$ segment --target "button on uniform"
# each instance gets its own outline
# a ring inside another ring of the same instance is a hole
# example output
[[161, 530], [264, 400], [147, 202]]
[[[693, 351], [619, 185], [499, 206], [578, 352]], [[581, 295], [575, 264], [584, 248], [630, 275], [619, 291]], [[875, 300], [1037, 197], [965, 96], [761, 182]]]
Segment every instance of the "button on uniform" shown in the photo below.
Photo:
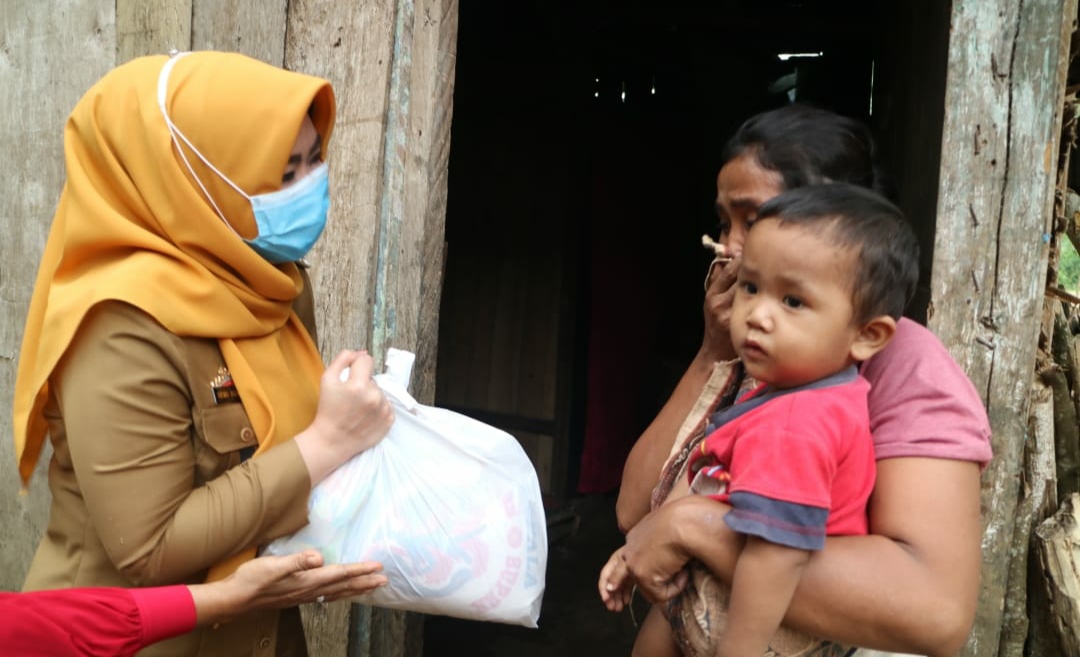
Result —
[[240, 433], [240, 437], [242, 441], [247, 442], [251, 442], [255, 437], [254, 431], [249, 427], [244, 427]]

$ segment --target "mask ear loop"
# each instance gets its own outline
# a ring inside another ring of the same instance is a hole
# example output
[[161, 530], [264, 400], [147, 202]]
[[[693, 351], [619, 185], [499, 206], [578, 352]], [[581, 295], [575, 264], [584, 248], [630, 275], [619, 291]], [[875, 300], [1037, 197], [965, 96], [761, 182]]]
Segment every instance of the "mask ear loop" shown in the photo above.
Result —
[[712, 251], [715, 255], [707, 270], [707, 274], [704, 281], [704, 291], [708, 291], [714, 267], [718, 264], [725, 264], [729, 262], [733, 259], [724, 245], [714, 241], [708, 234], [703, 234], [701, 238], [702, 245], [707, 249]]
[[166, 106], [168, 79], [175, 64], [191, 52], [178, 52], [172, 51], [159, 76], [157, 91], [157, 101], [165, 123], [170, 133], [172, 143], [182, 160], [206, 198], [219, 217], [232, 232], [243, 239], [235, 229], [228, 221], [192, 167], [179, 141], [181, 141], [209, 168], [238, 193], [250, 201], [250, 197], [226, 176], [215, 167], [183, 134], [175, 125], [167, 113]]

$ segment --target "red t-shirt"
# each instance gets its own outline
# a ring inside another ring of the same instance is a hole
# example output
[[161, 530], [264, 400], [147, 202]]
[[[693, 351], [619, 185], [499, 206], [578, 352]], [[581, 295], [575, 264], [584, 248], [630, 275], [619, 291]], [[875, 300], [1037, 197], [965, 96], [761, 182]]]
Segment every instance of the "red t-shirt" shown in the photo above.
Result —
[[21, 657], [126, 657], [151, 644], [193, 630], [196, 622], [196, 609], [187, 586], [177, 585], [142, 589], [106, 588], [79, 588], [13, 593], [0, 593], [0, 652]]
[[[724, 519], [734, 530], [800, 549], [822, 549], [826, 535], [865, 534], [868, 530], [866, 504], [875, 482], [874, 446], [870, 435], [867, 405], [868, 382], [853, 369], [804, 388], [761, 395], [766, 389], [763, 385], [747, 395], [729, 411], [714, 415], [720, 424], [702, 442], [689, 464], [690, 478], [701, 477], [710, 485], [721, 483], [709, 496], [733, 506]], [[708, 493], [700, 481], [694, 483], [694, 490]]]

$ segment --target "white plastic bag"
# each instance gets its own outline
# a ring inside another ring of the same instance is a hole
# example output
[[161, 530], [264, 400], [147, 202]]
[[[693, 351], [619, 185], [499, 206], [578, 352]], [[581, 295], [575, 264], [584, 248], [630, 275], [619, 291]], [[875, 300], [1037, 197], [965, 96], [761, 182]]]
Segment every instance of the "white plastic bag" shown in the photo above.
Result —
[[[309, 502], [309, 524], [294, 535], [276, 540], [265, 549], [268, 554], [289, 554], [311, 547], [321, 551], [327, 563], [380, 561], [389, 584], [352, 600], [361, 604], [440, 615], [537, 627], [544, 587], [547, 555], [546, 521], [536, 471], [517, 440], [508, 433], [453, 411], [419, 404], [405, 390], [413, 354], [392, 349], [387, 354], [387, 372], [374, 377], [395, 408], [396, 419], [385, 440], [342, 465], [313, 489]], [[393, 369], [404, 360], [408, 364], [395, 376]]]

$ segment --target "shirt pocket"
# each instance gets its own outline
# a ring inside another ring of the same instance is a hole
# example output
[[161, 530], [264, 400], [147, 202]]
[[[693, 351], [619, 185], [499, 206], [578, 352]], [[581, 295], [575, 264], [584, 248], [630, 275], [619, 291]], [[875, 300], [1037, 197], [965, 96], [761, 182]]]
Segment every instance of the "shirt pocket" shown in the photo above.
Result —
[[199, 439], [196, 443], [195, 450], [197, 474], [202, 484], [218, 476], [228, 469], [234, 467], [252, 456], [258, 445], [255, 434], [248, 417], [241, 404], [225, 404], [201, 408], [197, 410]]

